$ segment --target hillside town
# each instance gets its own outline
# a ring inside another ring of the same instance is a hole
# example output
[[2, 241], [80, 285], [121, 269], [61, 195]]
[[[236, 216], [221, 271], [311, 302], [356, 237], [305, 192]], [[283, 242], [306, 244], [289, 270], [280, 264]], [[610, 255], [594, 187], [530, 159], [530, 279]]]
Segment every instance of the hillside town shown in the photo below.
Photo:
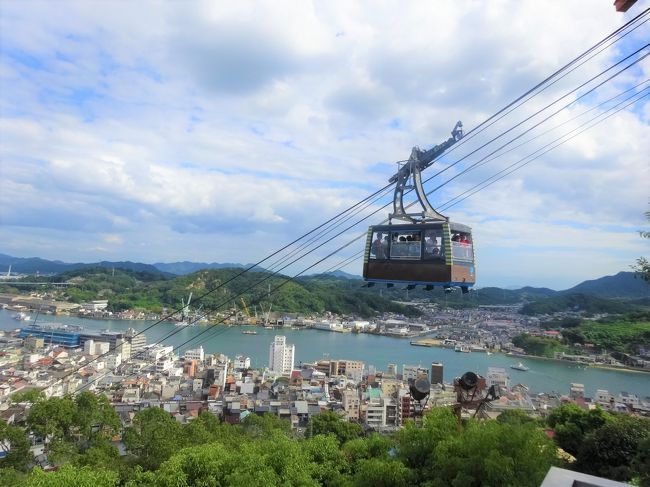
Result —
[[[456, 406], [464, 414], [471, 414], [459, 402], [458, 378], [445, 377], [443, 362], [424, 367], [408, 364], [389, 364], [386, 370], [379, 370], [353, 358], [330, 358], [297, 365], [295, 361], [295, 346], [287, 342], [285, 336], [277, 334], [269, 346], [269, 365], [262, 369], [252, 369], [250, 358], [242, 355], [206, 354], [202, 346], [187, 350], [180, 357], [174, 353], [174, 347], [157, 343], [147, 344], [145, 335], [132, 329], [122, 332], [90, 332], [77, 325], [52, 325], [40, 327], [40, 332], [26, 328], [19, 332], [5, 332], [0, 341], [0, 417], [9, 424], [20, 424], [25, 418], [29, 404], [12, 402], [12, 394], [35, 389], [43, 392], [47, 398], [88, 391], [106, 395], [121, 418], [124, 426], [129, 426], [136, 412], [147, 407], [162, 407], [182, 423], [190, 421], [202, 411], [210, 411], [227, 423], [238, 423], [248, 415], [270, 413], [288, 421], [298, 431], [305, 428], [311, 416], [327, 410], [335, 411], [348, 420], [359, 423], [369, 430], [391, 431], [401, 427], [407, 420], [434, 406]], [[543, 416], [560, 404], [573, 403], [586, 410], [595, 407], [636, 415], [650, 416], [650, 399], [626, 393], [615, 395], [600, 389], [593, 398], [585, 397], [584, 385], [575, 383], [567, 384], [566, 394], [530, 394], [525, 384], [512, 383], [506, 369], [492, 366], [479, 374], [476, 386], [477, 397], [486, 397], [487, 391], [497, 391], [479, 407], [481, 416], [493, 418], [508, 409], [521, 409], [531, 416]], [[418, 401], [412, 387], [415, 381], [424, 376], [427, 380], [426, 402]], [[468, 331], [458, 331], [462, 340], [471, 337]], [[39, 445], [34, 443], [34, 450], [37, 455]]]

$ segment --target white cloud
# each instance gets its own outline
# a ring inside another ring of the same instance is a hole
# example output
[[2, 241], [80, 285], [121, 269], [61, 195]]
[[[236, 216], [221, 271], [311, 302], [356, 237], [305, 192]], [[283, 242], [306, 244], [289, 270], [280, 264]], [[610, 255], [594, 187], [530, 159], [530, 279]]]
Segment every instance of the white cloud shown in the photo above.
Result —
[[[491, 1], [487, 4], [448, 2], [350, 2], [122, 3], [41, 2], [7, 3], [0, 18], [1, 53], [0, 74], [0, 201], [1, 247], [7, 253], [89, 261], [101, 258], [159, 261], [171, 260], [254, 261], [384, 185], [395, 169], [392, 161], [407, 158], [413, 145], [428, 147], [445, 139], [458, 118], [471, 128], [620, 25], [623, 18], [607, 3]], [[645, 250], [635, 231], [643, 226], [648, 199], [649, 107], [646, 102], [605, 122], [450, 210], [453, 219], [470, 223], [487, 252], [479, 252], [485, 284], [511, 281], [503, 269], [517, 267], [525, 277], [516, 283], [552, 285], [620, 270]], [[539, 96], [445, 158], [446, 163], [460, 159], [510, 125], [525, 118], [647, 39], [648, 28], [644, 26]], [[450, 183], [431, 198], [441, 204], [553, 138], [550, 134]], [[649, 60], [548, 124], [552, 126], [648, 77]], [[492, 150], [485, 148], [426, 185], [431, 189]], [[641, 12], [648, 2], [641, 2], [625, 18]], [[426, 172], [431, 175], [446, 164], [440, 162]], [[360, 273], [358, 262], [345, 270]]]

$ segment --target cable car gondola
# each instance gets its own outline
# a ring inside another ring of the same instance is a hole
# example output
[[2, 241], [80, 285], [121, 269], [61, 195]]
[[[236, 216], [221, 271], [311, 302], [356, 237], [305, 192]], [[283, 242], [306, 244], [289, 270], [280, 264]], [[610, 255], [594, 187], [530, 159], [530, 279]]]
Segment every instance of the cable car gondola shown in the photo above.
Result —
[[[396, 283], [404, 283], [411, 289], [418, 285], [423, 285], [429, 290], [436, 286], [440, 286], [449, 291], [458, 286], [465, 294], [474, 283], [476, 278], [473, 242], [471, 228], [463, 224], [450, 222], [448, 218], [435, 210], [428, 201], [422, 185], [421, 172], [446, 150], [462, 138], [462, 123], [458, 122], [448, 140], [426, 152], [414, 147], [409, 159], [389, 181], [396, 183], [394, 195], [393, 208], [388, 224], [371, 226], [368, 231], [365, 249], [363, 275], [369, 286], [375, 283], [386, 283], [390, 286]], [[403, 202], [404, 191], [414, 188], [423, 211], [419, 213], [406, 213]], [[403, 220], [407, 223], [392, 224], [393, 219]]]

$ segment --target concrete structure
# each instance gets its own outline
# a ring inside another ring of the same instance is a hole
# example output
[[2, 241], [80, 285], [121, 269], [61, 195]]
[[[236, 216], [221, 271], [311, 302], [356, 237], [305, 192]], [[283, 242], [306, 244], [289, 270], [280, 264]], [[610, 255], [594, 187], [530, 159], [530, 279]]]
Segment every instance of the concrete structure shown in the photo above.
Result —
[[82, 303], [81, 306], [82, 310], [88, 312], [94, 312], [101, 311], [106, 309], [108, 305], [108, 300], [96, 300], [85, 303]]
[[278, 335], [270, 345], [269, 352], [269, 369], [275, 373], [288, 376], [294, 368], [295, 346], [291, 344], [286, 344], [286, 337]]
[[103, 359], [105, 363], [105, 367], [108, 369], [113, 370], [117, 368], [122, 362], [122, 358], [121, 354], [107, 354]]
[[499, 367], [489, 367], [487, 372], [486, 383], [487, 389], [493, 385], [506, 388], [509, 388], [509, 377], [505, 368]]
[[573, 399], [584, 398], [585, 389], [584, 384], [576, 383], [571, 383], [570, 388], [569, 396]]
[[167, 372], [168, 371], [173, 368], [174, 364], [174, 362], [171, 358], [167, 357], [162, 357], [164, 358], [159, 358], [156, 362], [156, 372], [161, 373]]
[[555, 467], [551, 467], [540, 487], [629, 487], [631, 484], [616, 481], [568, 470]]
[[233, 363], [233, 368], [236, 370], [249, 369], [251, 364], [250, 357], [246, 357], [241, 355], [237, 355], [234, 360]]
[[402, 381], [406, 381], [413, 380], [417, 379], [420, 375], [424, 375], [429, 376], [428, 370], [420, 366], [408, 365], [403, 365]]
[[362, 381], [363, 375], [364, 363], [360, 361], [350, 360], [331, 360], [329, 363], [329, 377], [344, 376], [357, 383]]
[[346, 418], [349, 420], [359, 420], [360, 405], [360, 401], [359, 394], [358, 390], [347, 389], [342, 391], [341, 395], [342, 399], [343, 408], [346, 413]]
[[443, 384], [443, 376], [444, 368], [442, 363], [435, 362], [431, 364], [430, 380], [431, 384]]
[[184, 359], [187, 360], [197, 360], [197, 361], [202, 363], [204, 360], [205, 356], [204, 351], [202, 345], [195, 349], [186, 350], [184, 355]]

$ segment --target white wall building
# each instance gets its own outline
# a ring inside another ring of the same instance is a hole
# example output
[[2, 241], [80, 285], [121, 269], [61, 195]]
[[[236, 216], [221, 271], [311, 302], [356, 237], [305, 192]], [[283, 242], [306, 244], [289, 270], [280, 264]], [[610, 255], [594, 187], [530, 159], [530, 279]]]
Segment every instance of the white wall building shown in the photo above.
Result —
[[187, 360], [196, 360], [201, 362], [202, 363], [205, 357], [204, 352], [202, 345], [196, 349], [186, 350], [184, 355], [184, 359]]
[[109, 352], [110, 348], [110, 343], [108, 342], [95, 342], [94, 345], [94, 355], [101, 355], [106, 354]]
[[164, 357], [166, 358], [161, 358], [157, 360], [156, 365], [156, 372], [162, 373], [168, 371], [173, 368], [174, 364], [174, 361], [169, 357]]
[[489, 367], [488, 370], [486, 380], [486, 384], [489, 389], [492, 385], [496, 385], [500, 387], [509, 388], [509, 377], [505, 368], [499, 367]]
[[270, 344], [269, 361], [269, 369], [277, 374], [286, 375], [290, 375], [294, 366], [295, 346], [291, 344], [286, 344], [286, 336], [275, 336], [274, 341]]
[[403, 364], [403, 381], [413, 380], [417, 379], [420, 375], [425, 374], [428, 378], [428, 369], [420, 366], [408, 365]]
[[162, 357], [168, 357], [172, 356], [174, 347], [170, 346], [152, 345], [148, 350], [147, 354], [149, 359], [158, 361]]
[[251, 362], [250, 357], [246, 357], [241, 355], [237, 355], [234, 360], [233, 363], [233, 368], [236, 369], [246, 369], [250, 368], [250, 366]]
[[95, 343], [93, 339], [89, 339], [85, 341], [84, 346], [84, 352], [85, 354], [94, 355], [95, 347]]
[[104, 359], [105, 365], [107, 369], [113, 370], [119, 366], [122, 362], [122, 358], [121, 354], [109, 354], [104, 357]]

